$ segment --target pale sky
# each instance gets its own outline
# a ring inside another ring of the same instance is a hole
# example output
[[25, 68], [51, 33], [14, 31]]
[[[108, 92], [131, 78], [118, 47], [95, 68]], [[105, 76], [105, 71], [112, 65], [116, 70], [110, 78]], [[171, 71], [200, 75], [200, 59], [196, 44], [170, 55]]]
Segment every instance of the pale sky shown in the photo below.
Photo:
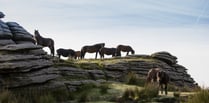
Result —
[[[209, 63], [208, 65], [209, 57], [209, 0], [0, 0], [0, 10], [6, 15], [3, 21], [16, 21], [33, 35], [34, 29], [38, 29], [41, 34], [45, 37], [49, 37], [54, 39], [56, 49], [61, 48], [69, 48], [78, 50], [85, 45], [91, 45], [96, 43], [105, 42], [107, 47], [115, 47], [119, 44], [131, 45], [135, 50], [137, 54], [151, 54], [160, 51], [167, 51], [178, 57], [179, 63], [187, 68], [189, 73], [199, 84], [209, 86]], [[87, 57], [94, 57], [94, 54], [88, 54]]]

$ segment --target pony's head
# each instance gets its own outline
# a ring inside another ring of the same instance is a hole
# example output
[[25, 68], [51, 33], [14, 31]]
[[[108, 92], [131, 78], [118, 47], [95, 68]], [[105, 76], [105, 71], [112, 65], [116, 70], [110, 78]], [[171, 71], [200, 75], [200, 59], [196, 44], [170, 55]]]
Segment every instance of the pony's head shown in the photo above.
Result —
[[162, 79], [166, 78], [166, 72], [161, 70], [161, 72], [160, 70], [157, 74], [157, 80], [158, 82], [162, 81]]
[[101, 46], [102, 49], [105, 45], [105, 43], [99, 43], [101, 44], [97, 44]]
[[38, 30], [35, 29], [34, 32], [35, 36], [39, 36], [40, 35], [38, 31]]
[[135, 52], [132, 48], [131, 53], [131, 54], [135, 54]]

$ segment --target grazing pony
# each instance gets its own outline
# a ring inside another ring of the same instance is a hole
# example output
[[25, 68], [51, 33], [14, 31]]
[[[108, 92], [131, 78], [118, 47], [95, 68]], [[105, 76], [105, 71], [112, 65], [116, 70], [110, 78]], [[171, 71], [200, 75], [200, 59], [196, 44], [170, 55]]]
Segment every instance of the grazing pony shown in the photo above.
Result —
[[121, 50], [123, 52], [127, 52], [126, 56], [127, 54], [128, 56], [130, 51], [132, 54], [135, 54], [135, 52], [132, 48], [131, 46], [125, 45], [118, 45], [117, 48], [117, 54], [116, 52], [117, 55], [115, 56], [121, 56]]
[[71, 49], [67, 49], [59, 48], [61, 49], [57, 49], [56, 51], [59, 58], [62, 56], [65, 57], [74, 57], [75, 53], [75, 51]]
[[74, 59], [75, 57], [75, 59], [79, 59], [81, 56], [81, 51], [75, 51]]
[[169, 75], [164, 71], [160, 68], [152, 68], [154, 69], [150, 69], [147, 76], [147, 81], [145, 82], [150, 83], [154, 83], [155, 82], [159, 83], [159, 87], [161, 88], [161, 94], [163, 94], [163, 84], [165, 87], [164, 88], [166, 96], [167, 94], [167, 85], [169, 81]]
[[35, 30], [34, 35], [35, 33], [35, 38], [38, 46], [39, 45], [40, 45], [44, 47], [49, 47], [51, 53], [54, 57], [54, 40], [50, 38], [46, 38], [42, 37], [38, 31], [39, 30]]
[[83, 46], [81, 50], [81, 59], [83, 59], [85, 55], [86, 52], [91, 53], [97, 52], [96, 53], [95, 59], [97, 59], [97, 55], [100, 49], [105, 46], [105, 43], [100, 43], [98, 44], [97, 44], [89, 46]]
[[100, 53], [101, 58], [104, 58], [104, 54], [108, 55], [112, 55], [112, 57], [116, 56], [116, 48], [108, 48], [104, 47], [99, 50], [99, 55]]

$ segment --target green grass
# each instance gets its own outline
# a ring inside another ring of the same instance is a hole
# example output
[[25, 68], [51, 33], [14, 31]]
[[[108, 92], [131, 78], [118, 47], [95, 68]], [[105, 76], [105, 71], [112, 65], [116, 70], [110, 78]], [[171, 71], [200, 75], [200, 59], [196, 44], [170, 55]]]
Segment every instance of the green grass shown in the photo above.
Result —
[[192, 95], [188, 101], [188, 103], [209, 103], [209, 89], [208, 88], [204, 88], [198, 91], [197, 90], [197, 94], [196, 92], [193, 96]]
[[145, 78], [140, 78], [136, 73], [131, 71], [131, 72], [128, 73], [125, 78], [126, 78], [125, 83], [129, 84], [130, 85], [144, 86], [146, 81]]
[[10, 91], [6, 90], [1, 90], [0, 93], [0, 103], [18, 103], [17, 100], [17, 99]]
[[130, 57], [128, 56], [126, 57], [116, 57], [112, 58], [98, 59], [85, 59], [75, 60], [71, 59], [65, 60], [56, 61], [54, 66], [56, 67], [57, 66], [66, 66], [75, 67], [83, 69], [102, 69], [107, 65], [115, 64], [123, 62], [124, 63], [131, 63], [133, 61], [139, 61], [154, 62], [159, 62], [159, 60], [154, 59], [150, 57], [143, 57], [139, 56], [133, 57], [135, 56]]
[[25, 88], [20, 88], [11, 90], [7, 90], [3, 89], [0, 93], [0, 103], [52, 103], [63, 102], [69, 100], [69, 95], [66, 89], [64, 88], [57, 88], [53, 90], [52, 89], [48, 89], [41, 87], [29, 87]]
[[[168, 92], [167, 96], [163, 95], [159, 95], [158, 91], [157, 86], [150, 86], [142, 87], [135, 85], [122, 84], [122, 83], [107, 82], [107, 83], [102, 84], [98, 85], [92, 84], [88, 84], [81, 86], [78, 90], [74, 92], [70, 92], [68, 91], [64, 88], [58, 88], [51, 90], [52, 89], [47, 89], [35, 87], [27, 88], [22, 89], [20, 88], [16, 90], [5, 90], [1, 91], [0, 96], [0, 103], [53, 103], [71, 101], [79, 102], [94, 103], [116, 103], [120, 101], [122, 101], [119, 103], [126, 103], [128, 99], [129, 100], [131, 100], [142, 103], [142, 101], [146, 102], [150, 102], [154, 97], [157, 100], [165, 99], [160, 97], [170, 98], [174, 98], [173, 94], [178, 92]], [[183, 96], [187, 96], [194, 95], [191, 99], [195, 97], [196, 98], [201, 98], [201, 100], [204, 100], [208, 95], [208, 88], [207, 90], [203, 90], [198, 92], [197, 94], [201, 96], [196, 96], [196, 93], [192, 92], [181, 92], [180, 94], [180, 98]], [[206, 102], [199, 102], [199, 101], [195, 103], [204, 103]], [[190, 103], [194, 103], [195, 102], [188, 102]], [[190, 101], [194, 101], [196, 100], [192, 100]]]

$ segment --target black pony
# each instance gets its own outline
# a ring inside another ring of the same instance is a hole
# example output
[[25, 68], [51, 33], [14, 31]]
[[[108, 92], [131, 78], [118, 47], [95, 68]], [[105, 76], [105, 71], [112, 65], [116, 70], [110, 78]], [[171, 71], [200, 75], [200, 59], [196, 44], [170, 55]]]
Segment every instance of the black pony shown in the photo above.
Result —
[[35, 30], [34, 35], [35, 33], [35, 38], [37, 42], [37, 45], [40, 45], [44, 47], [49, 47], [51, 53], [54, 57], [54, 40], [50, 38], [46, 38], [42, 37], [38, 31], [39, 30]]
[[97, 55], [100, 49], [105, 46], [105, 43], [100, 43], [98, 44], [97, 44], [89, 46], [83, 46], [81, 49], [81, 59], [83, 59], [85, 55], [86, 52], [91, 53], [97, 52], [96, 53], [95, 59], [97, 59]]
[[130, 51], [132, 54], [135, 54], [135, 52], [132, 48], [131, 46], [125, 45], [118, 45], [117, 48], [117, 56], [121, 56], [121, 50], [123, 52], [127, 52], [126, 56], [127, 54], [128, 56]]
[[108, 55], [112, 55], [112, 57], [116, 56], [116, 48], [108, 48], [104, 47], [99, 50], [99, 51], [101, 58], [104, 58], [104, 54]]
[[74, 57], [75, 55], [75, 51], [71, 49], [67, 49], [59, 48], [61, 49], [57, 49], [56, 51], [59, 58], [62, 56], [65, 57]]

